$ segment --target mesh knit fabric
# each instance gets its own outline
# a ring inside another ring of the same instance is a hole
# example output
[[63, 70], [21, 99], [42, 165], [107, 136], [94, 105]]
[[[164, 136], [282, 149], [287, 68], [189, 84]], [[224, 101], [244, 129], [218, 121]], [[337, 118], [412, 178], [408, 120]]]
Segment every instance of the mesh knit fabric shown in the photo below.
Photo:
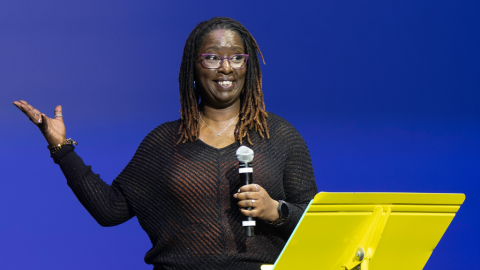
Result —
[[82, 160], [73, 150], [73, 146], [65, 147], [52, 155], [55, 162], [60, 165], [69, 185], [79, 200], [101, 226], [116, 226], [135, 216], [150, 238], [153, 246], [146, 254], [144, 262], [155, 265], [155, 269], [260, 269], [261, 264], [274, 262], [291, 234], [307, 205], [317, 192], [310, 156], [306, 144], [298, 132], [288, 122], [270, 112], [267, 121], [271, 139], [261, 139], [255, 131], [249, 131], [254, 146], [247, 145], [256, 153], [253, 162], [253, 182], [263, 187], [274, 200], [284, 200], [289, 204], [290, 212], [289, 219], [275, 227], [262, 220], [257, 220], [254, 237], [246, 238], [241, 222], [245, 218], [238, 209], [237, 200], [232, 196], [241, 187], [238, 172], [238, 162], [234, 153], [240, 145], [238, 141], [219, 150], [198, 140], [177, 145], [179, 121], [164, 123], [149, 133], [140, 145], [132, 159], [111, 185], [106, 184]]

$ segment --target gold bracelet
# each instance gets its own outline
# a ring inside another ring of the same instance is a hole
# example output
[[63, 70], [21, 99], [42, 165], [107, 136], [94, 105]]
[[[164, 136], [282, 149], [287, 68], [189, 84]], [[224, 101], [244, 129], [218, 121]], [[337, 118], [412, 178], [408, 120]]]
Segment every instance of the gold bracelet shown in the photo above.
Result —
[[48, 145], [47, 148], [49, 149], [51, 153], [55, 153], [56, 152], [62, 148], [67, 145], [78, 145], [78, 143], [70, 138], [68, 139], [66, 139], [62, 144], [54, 145]]

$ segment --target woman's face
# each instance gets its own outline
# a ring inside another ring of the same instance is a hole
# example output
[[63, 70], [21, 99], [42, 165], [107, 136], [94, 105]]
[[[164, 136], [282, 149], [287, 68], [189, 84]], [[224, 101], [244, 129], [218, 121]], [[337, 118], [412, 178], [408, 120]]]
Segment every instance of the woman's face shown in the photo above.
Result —
[[213, 31], [206, 35], [199, 50], [197, 55], [196, 72], [195, 76], [196, 86], [200, 92], [202, 103], [215, 108], [226, 108], [238, 102], [243, 88], [246, 74], [246, 66], [242, 69], [233, 70], [226, 58], [218, 69], [209, 69], [203, 67], [201, 61], [202, 59], [201, 54], [216, 54], [222, 57], [229, 57], [234, 54], [245, 54], [245, 49], [242, 41], [240, 37], [235, 31], [220, 29]]

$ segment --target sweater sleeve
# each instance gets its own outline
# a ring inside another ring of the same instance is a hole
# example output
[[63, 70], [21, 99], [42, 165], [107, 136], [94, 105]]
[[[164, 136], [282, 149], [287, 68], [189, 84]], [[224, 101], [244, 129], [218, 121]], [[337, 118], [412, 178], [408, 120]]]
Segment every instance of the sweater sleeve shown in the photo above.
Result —
[[283, 176], [283, 185], [286, 199], [285, 200], [289, 208], [289, 217], [283, 222], [275, 226], [282, 234], [288, 238], [292, 233], [303, 214], [306, 208], [310, 202], [318, 192], [317, 186], [315, 180], [310, 154], [305, 141], [295, 128], [285, 121], [286, 125], [282, 128], [282, 132], [284, 139], [284, 144], [287, 148], [286, 152], [287, 156]]
[[90, 166], [85, 165], [83, 161], [74, 151], [74, 146], [67, 146], [54, 153], [51, 155], [55, 163], [59, 165], [67, 180], [67, 183], [81, 203], [101, 226], [114, 226], [122, 223], [128, 220], [134, 216], [133, 212], [129, 207], [127, 201], [119, 183], [115, 181], [110, 185], [104, 182], [98, 175], [93, 173]]

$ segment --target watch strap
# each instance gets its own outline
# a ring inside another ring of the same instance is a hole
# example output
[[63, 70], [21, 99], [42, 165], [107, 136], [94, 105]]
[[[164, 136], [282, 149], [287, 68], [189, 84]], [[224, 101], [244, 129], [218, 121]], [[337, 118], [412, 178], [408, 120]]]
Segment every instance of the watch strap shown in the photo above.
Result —
[[282, 223], [287, 220], [288, 216], [287, 214], [286, 218], [283, 214], [282, 207], [285, 207], [283, 206], [284, 204], [287, 208], [288, 210], [288, 205], [285, 201], [281, 200], [278, 200], [279, 204], [277, 209], [279, 217], [277, 220], [268, 223], [273, 226], [274, 226]]

